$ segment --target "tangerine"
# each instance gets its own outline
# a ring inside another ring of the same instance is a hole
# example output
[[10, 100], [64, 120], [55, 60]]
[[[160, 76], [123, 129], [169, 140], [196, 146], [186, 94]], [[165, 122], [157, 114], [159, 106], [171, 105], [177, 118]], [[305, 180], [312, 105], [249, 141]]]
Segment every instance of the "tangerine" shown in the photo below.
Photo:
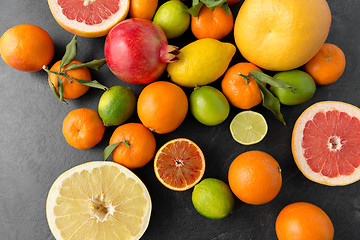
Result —
[[51, 36], [42, 28], [32, 24], [21, 24], [8, 29], [2, 36], [0, 40], [0, 54], [3, 60], [10, 66], [21, 71], [40, 71], [44, 65], [48, 65], [54, 56], [54, 45]]
[[130, 2], [129, 13], [129, 17], [132, 18], [141, 18], [145, 19], [152, 20], [155, 14], [158, 4], [158, 0], [131, 0]]
[[279, 192], [282, 184], [282, 180], [281, 171], [279, 165], [275, 159], [267, 153], [260, 151], [249, 151], [241, 154], [236, 158], [233, 161], [230, 166], [228, 173], [228, 179], [231, 190], [240, 200], [246, 203], [255, 205], [264, 204], [275, 198]]
[[186, 116], [188, 109], [188, 101], [185, 92], [178, 86], [172, 83], [164, 81], [157, 81], [146, 86], [139, 95], [137, 106], [137, 110], [140, 121], [144, 124], [144, 126], [157, 133], [162, 134], [168, 133], [173, 131], [181, 125]]
[[258, 67], [251, 63], [246, 62], [242, 62], [234, 65], [227, 70], [221, 83], [222, 90], [224, 94], [232, 105], [239, 108], [244, 109], [249, 109], [261, 103], [262, 101], [262, 96], [259, 88], [256, 81], [253, 77], [244, 78], [240, 74], [246, 75], [253, 70], [257, 70], [261, 71]]
[[116, 128], [111, 137], [109, 144], [121, 143], [112, 151], [111, 155], [114, 161], [130, 169], [139, 168], [144, 166], [153, 158], [155, 154], [156, 144], [155, 138], [153, 134], [150, 130], [139, 123], [127, 123]]
[[51, 67], [50, 71], [57, 72], [63, 72], [70, 76], [70, 81], [67, 77], [56, 75], [58, 74], [50, 73], [48, 75], [48, 81], [51, 88], [51, 82], [55, 86], [57, 93], [59, 93], [58, 86], [58, 76], [62, 80], [63, 94], [63, 98], [68, 99], [73, 99], [77, 98], [81, 96], [87, 92], [89, 88], [89, 86], [84, 85], [71, 78], [75, 78], [77, 79], [91, 81], [91, 75], [89, 70], [87, 67], [83, 67], [72, 70], [63, 70], [73, 63], [80, 64], [82, 63], [76, 60], [73, 61], [66, 65], [60, 70], [60, 61], [58, 61]]
[[275, 228], [276, 230], [276, 234], [279, 240], [332, 240], [334, 236], [334, 228], [332, 223], [330, 219], [326, 213], [322, 209], [315, 205], [309, 203], [303, 202], [297, 202], [289, 205], [284, 208], [279, 214], [276, 220]]
[[63, 122], [62, 131], [65, 138], [68, 144], [75, 148], [80, 149], [87, 149], [93, 147], [100, 142], [102, 138], [105, 131], [105, 126], [104, 126], [100, 117], [97, 112], [91, 109], [85, 108], [80, 108], [72, 111], [66, 116]]
[[338, 80], [343, 73], [345, 69], [346, 61], [344, 52], [337, 46], [333, 44], [329, 43], [325, 43], [321, 48], [319, 52], [308, 62], [304, 66], [305, 71], [311, 75], [314, 80], [316, 84], [323, 85], [329, 84], [334, 82]]
[[219, 40], [226, 36], [232, 31], [234, 24], [233, 16], [231, 12], [230, 8], [228, 8], [229, 12], [228, 16], [224, 9], [220, 7], [216, 7], [213, 11], [205, 5], [203, 5], [197, 17], [191, 16], [191, 29], [194, 35], [198, 39], [207, 38], [211, 38]]

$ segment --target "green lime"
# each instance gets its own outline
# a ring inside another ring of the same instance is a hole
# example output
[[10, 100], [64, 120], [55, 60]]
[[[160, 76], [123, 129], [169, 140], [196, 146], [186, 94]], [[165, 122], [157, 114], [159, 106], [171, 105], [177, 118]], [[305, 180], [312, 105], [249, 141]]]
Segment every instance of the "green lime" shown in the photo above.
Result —
[[230, 109], [229, 103], [225, 96], [217, 89], [213, 87], [209, 86], [202, 86], [195, 89], [191, 94], [189, 100], [190, 106], [190, 110], [195, 118], [200, 122], [205, 125], [212, 126], [217, 125], [221, 123], [228, 117]]
[[207, 178], [204, 179], [194, 187], [192, 194], [192, 201], [195, 208], [200, 214], [206, 217], [213, 219], [220, 219], [224, 218], [230, 214], [233, 210], [235, 201], [234, 197], [228, 185], [222, 181], [214, 178]]
[[271, 92], [277, 97], [282, 104], [287, 105], [295, 105], [303, 103], [310, 99], [314, 94], [316, 90], [316, 86], [315, 82], [311, 76], [307, 73], [299, 70], [292, 70], [290, 71], [280, 72], [274, 75], [274, 78], [278, 79], [291, 84], [294, 87], [295, 91], [294, 93], [290, 88], [286, 88], [270, 87]]
[[130, 87], [116, 86], [112, 86], [109, 90], [104, 92], [99, 101], [98, 108], [98, 112], [105, 126], [117, 126], [127, 121], [134, 113], [136, 109], [136, 97]]
[[162, 4], [157, 10], [153, 19], [153, 22], [159, 25], [164, 31], [168, 39], [176, 38], [183, 34], [188, 28], [190, 24], [190, 15], [187, 11], [188, 7], [185, 4], [178, 0], [171, 0]]
[[265, 118], [259, 113], [253, 111], [247, 110], [249, 111], [244, 111], [239, 113], [235, 116], [230, 124], [230, 131], [234, 140], [244, 145], [250, 145], [255, 144], [259, 142], [266, 136], [268, 128]]

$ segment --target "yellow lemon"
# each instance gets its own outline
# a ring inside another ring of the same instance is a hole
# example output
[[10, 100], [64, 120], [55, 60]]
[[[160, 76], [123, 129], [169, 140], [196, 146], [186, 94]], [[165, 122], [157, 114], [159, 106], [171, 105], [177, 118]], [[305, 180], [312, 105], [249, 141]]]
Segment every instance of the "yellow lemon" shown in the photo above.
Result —
[[205, 38], [193, 42], [187, 45], [180, 50], [180, 54], [178, 55], [179, 61], [168, 64], [167, 69], [172, 81], [180, 86], [189, 87], [199, 86], [208, 84], [218, 79], [222, 75], [224, 74], [230, 62], [236, 51], [236, 47], [230, 43], [221, 42], [215, 39]]
[[241, 7], [237, 15], [234, 27], [234, 35], [236, 44], [240, 52], [247, 60], [264, 69], [275, 71], [284, 71], [296, 68], [304, 64], [312, 58], [320, 49], [324, 43], [328, 35], [331, 22], [331, 15], [329, 7], [325, 0], [246, 0]]

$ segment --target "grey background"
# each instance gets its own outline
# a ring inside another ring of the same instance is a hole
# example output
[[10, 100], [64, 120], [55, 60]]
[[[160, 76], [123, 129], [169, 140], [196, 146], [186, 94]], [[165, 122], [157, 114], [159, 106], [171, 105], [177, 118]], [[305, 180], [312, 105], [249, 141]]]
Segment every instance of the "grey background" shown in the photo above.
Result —
[[[163, 135], [156, 135], [157, 149], [169, 140], [179, 137], [185, 137], [193, 140], [201, 147], [206, 158], [207, 165], [204, 177], [214, 177], [227, 182], [227, 172], [232, 160], [242, 152], [256, 149], [268, 152], [278, 161], [282, 169], [283, 185], [279, 195], [272, 201], [264, 205], [256, 206], [248, 205], [237, 200], [233, 214], [222, 220], [210, 220], [197, 213], [191, 202], [191, 190], [180, 192], [171, 191], [161, 185], [153, 172], [152, 161], [144, 167], [133, 171], [145, 182], [152, 198], [153, 208], [150, 224], [142, 239], [211, 239], [216, 240], [239, 239], [276, 239], [274, 226], [276, 218], [282, 208], [293, 202], [304, 201], [312, 203], [322, 208], [331, 218], [335, 228], [335, 239], [359, 239], [360, 229], [360, 182], [343, 187], [329, 187], [314, 183], [305, 178], [297, 168], [293, 160], [290, 147], [291, 131], [298, 116], [309, 106], [316, 102], [324, 100], [337, 100], [360, 106], [360, 99], [358, 94], [360, 70], [359, 65], [360, 48], [359, 44], [360, 4], [358, 0], [329, 1], [332, 14], [332, 24], [327, 42], [334, 43], [344, 51], [347, 61], [345, 73], [337, 82], [326, 86], [319, 86], [313, 98], [304, 104], [291, 107], [282, 106], [282, 111], [288, 126], [283, 126], [270, 112], [261, 106], [256, 107], [252, 110], [262, 113], [268, 122], [269, 130], [264, 140], [258, 144], [251, 146], [242, 146], [233, 140], [228, 129], [231, 120], [240, 110], [232, 107], [228, 119], [219, 126], [209, 127], [199, 124], [189, 112], [184, 122], [175, 132]], [[73, 148], [67, 144], [61, 132], [62, 121], [71, 110], [84, 107], [96, 110], [102, 91], [97, 89], [91, 89], [83, 96], [76, 100], [69, 100], [69, 106], [65, 106], [55, 99], [48, 85], [46, 73], [42, 71], [33, 73], [22, 72], [12, 69], [1, 60], [0, 67], [0, 147], [0, 240], [30, 240], [53, 239], [46, 220], [45, 206], [47, 194], [52, 184], [59, 175], [72, 167], [85, 162], [102, 159], [102, 151], [107, 145], [114, 128], [107, 128], [102, 141], [92, 149], [80, 150]], [[2, 0], [0, 4], [0, 34], [4, 33], [8, 28], [19, 24], [30, 23], [40, 26], [52, 36], [55, 46], [55, 55], [51, 64], [60, 59], [64, 53], [66, 44], [70, 41], [73, 35], [61, 28], [54, 19], [45, 0]], [[103, 48], [105, 37], [93, 39], [78, 37], [78, 60], [83, 62], [104, 57]], [[137, 97], [144, 86], [129, 85], [118, 80], [105, 65], [100, 71], [91, 73], [93, 78], [110, 87], [116, 85], [131, 86]], [[195, 39], [189, 29], [181, 38], [168, 41], [172, 44], [182, 47]], [[237, 50], [231, 65], [244, 60]], [[234, 18], [243, 1], [231, 7]], [[234, 42], [232, 33], [221, 41]], [[220, 88], [220, 79], [211, 85]], [[140, 122], [135, 114], [130, 121]], [[165, 72], [160, 79], [168, 80]], [[184, 89], [188, 96], [192, 89]]]

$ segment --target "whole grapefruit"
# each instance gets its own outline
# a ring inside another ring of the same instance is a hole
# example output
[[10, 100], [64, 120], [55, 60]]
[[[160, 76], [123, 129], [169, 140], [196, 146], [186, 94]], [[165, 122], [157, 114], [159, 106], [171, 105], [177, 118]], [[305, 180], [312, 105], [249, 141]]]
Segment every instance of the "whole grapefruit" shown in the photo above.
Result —
[[331, 22], [331, 13], [326, 0], [246, 0], [241, 7], [237, 15], [234, 27], [234, 35], [236, 44], [240, 52], [247, 60], [264, 69], [275, 71], [284, 71], [293, 69], [303, 65], [313, 57], [318, 52], [328, 36]]

